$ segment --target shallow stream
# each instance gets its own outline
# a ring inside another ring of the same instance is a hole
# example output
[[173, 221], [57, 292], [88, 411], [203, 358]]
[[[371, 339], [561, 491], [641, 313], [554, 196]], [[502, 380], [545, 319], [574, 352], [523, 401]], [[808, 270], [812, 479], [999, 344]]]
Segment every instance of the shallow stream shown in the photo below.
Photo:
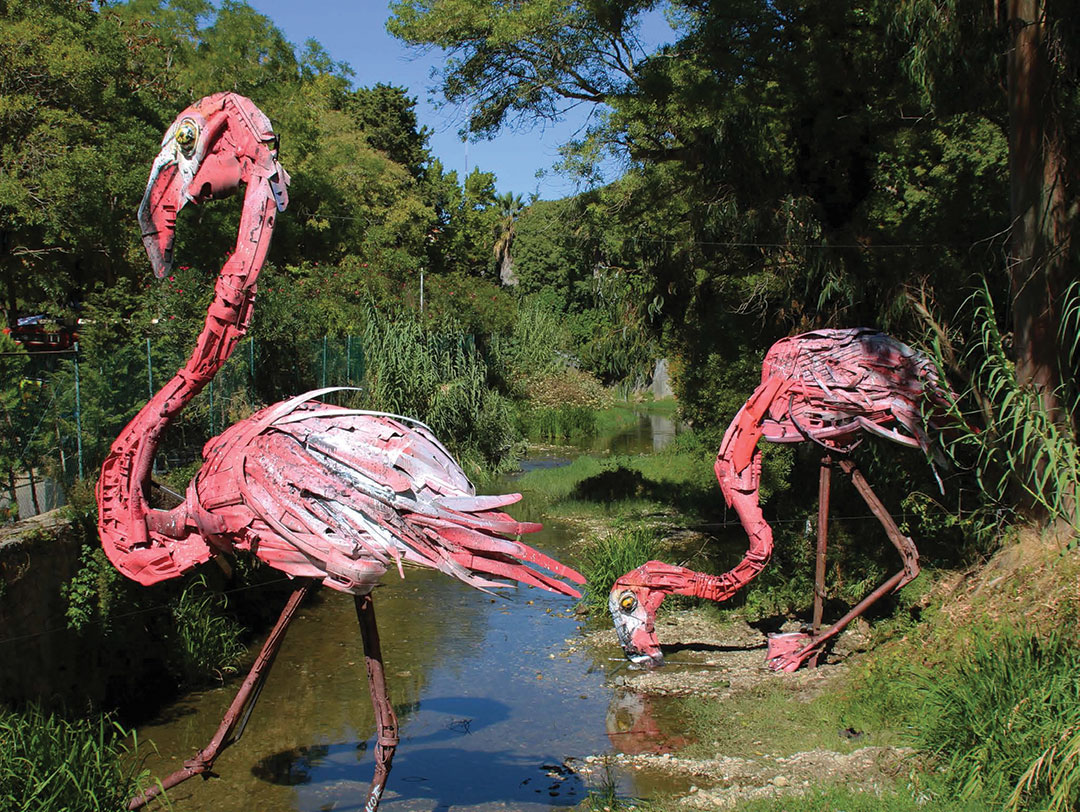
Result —
[[[575, 806], [590, 789], [575, 771], [589, 754], [662, 750], [670, 746], [658, 711], [641, 697], [613, 689], [608, 677], [625, 667], [612, 635], [611, 649], [592, 655], [571, 645], [582, 632], [574, 601], [526, 586], [495, 599], [436, 572], [407, 570], [405, 581], [389, 575], [374, 596], [389, 690], [401, 724], [401, 738], [381, 808], [387, 812], [422, 810], [545, 810]], [[372, 771], [373, 718], [353, 600], [324, 589], [294, 622], [242, 739], [219, 756], [213, 780], [193, 779], [169, 792], [177, 811], [315, 812], [361, 810]], [[240, 681], [233, 679], [224, 687], [184, 697], [139, 731], [139, 741], [153, 740], [158, 752], [146, 762], [156, 777], [172, 772], [210, 740]], [[531, 509], [527, 498], [512, 511], [517, 518], [545, 522], [545, 529], [527, 541], [574, 566], [578, 539], [562, 524]], [[643, 414], [638, 426], [605, 444], [622, 455], [651, 450], [654, 436], [663, 442], [675, 433], [671, 422]], [[641, 797], [678, 788], [669, 777], [613, 773], [620, 793]], [[559, 464], [559, 458], [550, 456], [527, 461], [527, 467]], [[510, 492], [516, 485], [507, 479], [491, 489]]]

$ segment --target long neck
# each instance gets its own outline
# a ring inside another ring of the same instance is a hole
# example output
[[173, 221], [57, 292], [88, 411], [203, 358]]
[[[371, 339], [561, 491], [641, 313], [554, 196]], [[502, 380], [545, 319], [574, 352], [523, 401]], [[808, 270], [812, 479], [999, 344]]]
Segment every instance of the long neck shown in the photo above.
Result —
[[276, 212], [273, 196], [266, 180], [253, 178], [247, 188], [236, 247], [218, 276], [213, 301], [208, 309], [205, 324], [187, 364], [144, 406], [113, 445], [112, 454], [134, 451], [128, 482], [132, 496], [139, 495], [133, 502], [144, 505], [152, 464], [162, 433], [181, 411], [221, 369], [246, 331], [251, 318], [257, 277], [265, 258], [273, 228]]

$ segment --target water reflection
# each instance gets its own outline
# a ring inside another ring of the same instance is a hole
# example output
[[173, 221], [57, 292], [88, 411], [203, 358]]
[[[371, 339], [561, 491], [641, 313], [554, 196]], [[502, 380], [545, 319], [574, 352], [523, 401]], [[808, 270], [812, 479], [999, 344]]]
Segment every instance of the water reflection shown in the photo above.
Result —
[[594, 439], [589, 446], [588, 450], [593, 453], [609, 453], [613, 455], [628, 455], [645, 454], [664, 449], [672, 443], [681, 428], [671, 416], [661, 414], [641, 413], [635, 425], [613, 437], [599, 437]]
[[672, 752], [686, 745], [686, 737], [670, 731], [679, 729], [675, 719], [663, 717], [663, 705], [671, 703], [662, 698], [624, 689], [615, 691], [610, 702], [605, 722], [607, 734], [612, 747], [617, 752], [628, 754]]

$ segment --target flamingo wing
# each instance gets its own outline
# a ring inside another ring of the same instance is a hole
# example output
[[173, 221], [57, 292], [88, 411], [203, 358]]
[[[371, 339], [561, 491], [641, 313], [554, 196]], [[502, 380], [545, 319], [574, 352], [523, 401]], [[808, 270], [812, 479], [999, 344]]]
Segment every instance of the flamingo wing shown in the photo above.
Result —
[[[517, 501], [520, 495], [479, 496], [460, 467], [424, 425], [409, 425], [393, 415], [348, 410], [296, 398], [285, 411], [279, 404], [230, 429], [215, 443], [196, 488], [204, 512], [221, 512], [207, 495], [224, 491], [238, 494], [248, 517], [230, 515], [225, 532], [247, 538], [251, 551], [268, 563], [293, 575], [321, 577], [328, 586], [351, 593], [366, 592], [391, 565], [404, 577], [403, 562], [436, 569], [483, 590], [516, 581], [576, 597], [580, 593], [559, 578], [583, 584], [580, 574], [518, 540], [516, 536], [541, 529], [538, 524], [517, 521], [498, 509]], [[218, 460], [233, 459], [226, 467]]]

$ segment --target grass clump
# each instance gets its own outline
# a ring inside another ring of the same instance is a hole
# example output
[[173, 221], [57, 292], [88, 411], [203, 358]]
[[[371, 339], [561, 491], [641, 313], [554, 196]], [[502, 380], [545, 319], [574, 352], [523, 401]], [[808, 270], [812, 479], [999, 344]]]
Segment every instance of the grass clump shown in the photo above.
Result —
[[531, 439], [551, 442], [559, 440], [578, 440], [594, 436], [597, 431], [597, 413], [590, 407], [565, 404], [560, 406], [538, 406], [525, 413], [522, 418], [526, 435]]
[[190, 685], [198, 684], [213, 675], [220, 679], [227, 673], [235, 672], [237, 663], [247, 650], [242, 641], [245, 633], [244, 627], [226, 612], [226, 599], [219, 593], [209, 591], [204, 578], [201, 576], [187, 586], [171, 606], [171, 612], [175, 625], [176, 646], [174, 653], [183, 675], [184, 683]]
[[[1010, 624], [998, 628], [974, 627], [969, 638], [943, 667], [917, 670], [912, 682], [922, 701], [914, 736], [917, 744], [940, 759], [949, 785], [956, 794], [999, 806], [1012, 796], [1015, 808], [1043, 809], [1050, 795], [1056, 795], [1063, 808], [1073, 809], [1080, 798], [1080, 776], [1074, 768], [1065, 783], [1035, 768], [1040, 759], [1045, 763], [1049, 750], [1075, 736], [1080, 727], [1080, 661], [1076, 658], [1076, 640], [1058, 631], [1040, 637], [1035, 631]], [[1024, 781], [1025, 785], [1019, 793], [1013, 791]]]
[[125, 740], [129, 733], [105, 716], [89, 719], [69, 720], [35, 706], [19, 711], [0, 708], [0, 810], [44, 812], [112, 812], [126, 807], [127, 801], [139, 788], [146, 776], [131, 765], [136, 762]]
[[652, 529], [641, 527], [632, 527], [593, 540], [586, 549], [582, 571], [587, 580], [583, 601], [591, 612], [602, 613], [606, 608], [609, 593], [616, 579], [648, 561], [656, 558], [659, 553], [660, 545], [655, 533]]

